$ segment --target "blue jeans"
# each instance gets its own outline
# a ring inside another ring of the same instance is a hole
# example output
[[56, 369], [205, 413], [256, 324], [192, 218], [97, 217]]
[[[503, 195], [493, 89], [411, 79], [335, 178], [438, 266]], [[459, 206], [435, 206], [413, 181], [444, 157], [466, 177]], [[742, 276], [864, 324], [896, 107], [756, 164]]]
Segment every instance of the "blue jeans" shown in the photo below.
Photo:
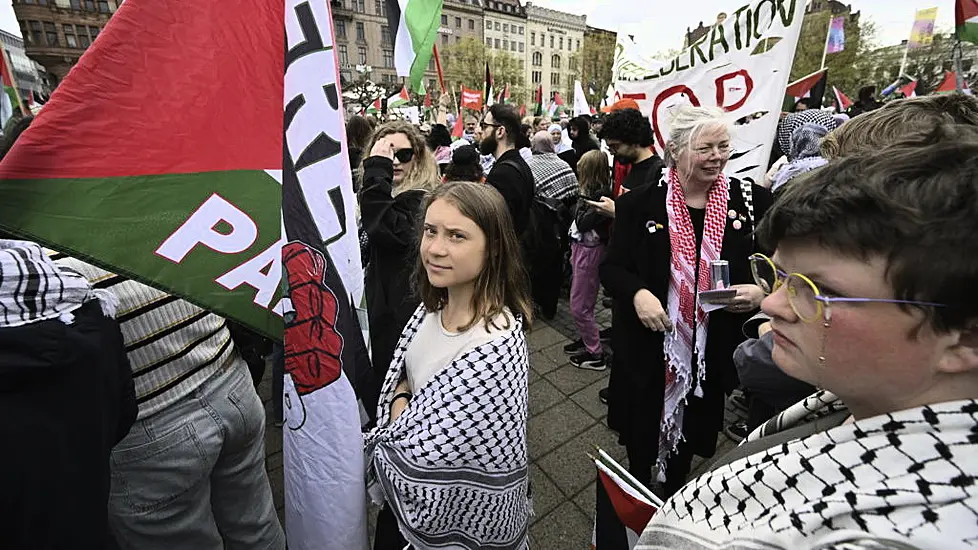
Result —
[[247, 365], [240, 359], [234, 359], [229, 367], [220, 371], [190, 394], [166, 409], [136, 422], [127, 436], [112, 451], [109, 523], [121, 549], [156, 550], [190, 549], [199, 550], [284, 550], [285, 537], [277, 517], [265, 465], [264, 448], [265, 413], [254, 388]]

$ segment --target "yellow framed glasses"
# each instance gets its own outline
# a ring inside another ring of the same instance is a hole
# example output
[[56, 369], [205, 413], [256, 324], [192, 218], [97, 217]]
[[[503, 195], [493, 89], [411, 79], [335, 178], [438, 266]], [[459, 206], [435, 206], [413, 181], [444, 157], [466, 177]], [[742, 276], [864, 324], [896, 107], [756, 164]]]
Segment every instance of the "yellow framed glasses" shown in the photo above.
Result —
[[803, 322], [810, 323], [822, 316], [828, 322], [831, 318], [831, 303], [881, 303], [904, 304], [935, 307], [945, 307], [947, 305], [929, 302], [890, 299], [833, 297], [823, 295], [815, 283], [808, 277], [799, 273], [787, 273], [777, 268], [773, 260], [762, 254], [755, 254], [749, 257], [754, 282], [769, 296], [784, 286], [788, 294], [789, 304], [794, 312]]

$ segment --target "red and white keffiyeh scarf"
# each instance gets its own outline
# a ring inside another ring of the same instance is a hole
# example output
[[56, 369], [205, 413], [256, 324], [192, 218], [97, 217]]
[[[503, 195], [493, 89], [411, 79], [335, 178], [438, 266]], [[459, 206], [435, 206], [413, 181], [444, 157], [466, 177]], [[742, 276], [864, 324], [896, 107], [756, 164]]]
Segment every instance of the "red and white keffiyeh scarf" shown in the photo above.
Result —
[[726, 219], [729, 190], [725, 176], [721, 173], [710, 190], [707, 199], [704, 229], [699, 259], [698, 282], [696, 278], [696, 234], [689, 215], [684, 193], [676, 169], [669, 169], [666, 202], [671, 249], [670, 280], [667, 304], [667, 313], [674, 326], [673, 331], [666, 333], [664, 341], [664, 354], [666, 362], [666, 376], [664, 408], [661, 420], [658, 456], [658, 479], [665, 482], [666, 459], [676, 448], [682, 436], [683, 416], [686, 396], [692, 388], [694, 349], [697, 362], [697, 383], [693, 394], [699, 397], [703, 395], [701, 385], [706, 376], [705, 352], [709, 317], [697, 300], [697, 288], [701, 291], [711, 290], [710, 262], [720, 259]]

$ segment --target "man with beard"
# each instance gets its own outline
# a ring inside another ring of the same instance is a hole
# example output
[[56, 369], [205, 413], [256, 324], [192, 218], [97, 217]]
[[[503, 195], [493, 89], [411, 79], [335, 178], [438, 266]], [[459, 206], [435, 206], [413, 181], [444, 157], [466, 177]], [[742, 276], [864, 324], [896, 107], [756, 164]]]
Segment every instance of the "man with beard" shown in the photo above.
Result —
[[516, 148], [516, 139], [520, 132], [520, 120], [517, 112], [513, 107], [501, 104], [491, 106], [480, 125], [482, 135], [479, 150], [484, 155], [492, 155], [495, 161], [487, 176], [487, 182], [499, 191], [505, 200], [513, 218], [517, 236], [522, 236], [527, 225], [534, 194], [534, 180], [531, 170]]
[[[620, 194], [636, 189], [645, 184], [659, 182], [666, 163], [652, 150], [653, 134], [649, 121], [638, 109], [627, 108], [614, 111], [605, 120], [598, 137], [605, 142], [609, 152], [613, 155], [616, 167], [621, 164], [629, 166], [629, 171], [622, 181]], [[615, 217], [614, 199], [603, 197], [600, 202], [591, 203], [594, 207], [609, 217]]]

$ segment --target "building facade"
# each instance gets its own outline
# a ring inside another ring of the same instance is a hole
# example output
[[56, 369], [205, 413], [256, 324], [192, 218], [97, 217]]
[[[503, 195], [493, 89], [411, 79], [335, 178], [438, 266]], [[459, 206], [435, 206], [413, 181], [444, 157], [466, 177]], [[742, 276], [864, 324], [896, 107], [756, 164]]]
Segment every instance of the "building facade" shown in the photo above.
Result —
[[35, 62], [28, 57], [24, 48], [24, 43], [21, 38], [7, 32], [0, 30], [0, 39], [10, 61], [12, 75], [16, 83], [20, 96], [27, 99], [33, 90], [42, 93], [47, 92], [47, 86], [36, 67]]
[[[484, 38], [487, 54], [492, 55], [505, 52], [516, 59], [524, 72], [527, 64], [528, 41], [527, 43], [528, 31], [527, 11], [518, 0], [484, 0]], [[529, 82], [524, 79], [524, 83]]]
[[[437, 42], [440, 50], [456, 45], [466, 38], [471, 37], [479, 43], [483, 42], [485, 34], [484, 29], [484, 14], [481, 0], [444, 0], [442, 13]], [[437, 74], [433, 58], [425, 74], [427, 89], [433, 93], [438, 91]]]
[[578, 76], [578, 68], [587, 28], [586, 16], [567, 13], [540, 7], [527, 3], [526, 9], [529, 34], [528, 57], [526, 81], [533, 90], [542, 85], [544, 98], [553, 98], [558, 91], [566, 101], [572, 100], [575, 80]]
[[366, 79], [388, 87], [393, 87], [401, 81], [394, 67], [393, 39], [387, 19], [386, 6], [384, 0], [331, 0], [333, 11], [336, 54], [340, 71], [341, 86], [360, 80]]
[[122, 0], [14, 0], [13, 7], [22, 32], [26, 55], [47, 69], [49, 82], [52, 87], [57, 85], [77, 62], [108, 21]]

